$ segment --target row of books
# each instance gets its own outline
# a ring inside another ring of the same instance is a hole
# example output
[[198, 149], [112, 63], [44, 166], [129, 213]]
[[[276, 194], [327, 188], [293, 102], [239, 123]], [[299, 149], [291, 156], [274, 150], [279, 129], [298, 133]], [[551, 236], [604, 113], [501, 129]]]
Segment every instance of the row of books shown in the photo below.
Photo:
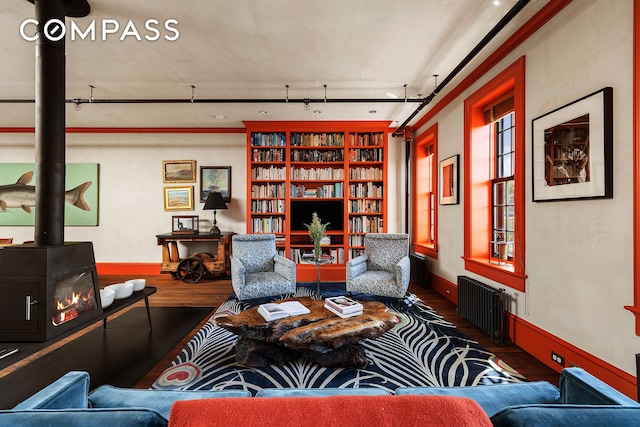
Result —
[[356, 216], [350, 218], [348, 222], [349, 226], [349, 231], [353, 233], [374, 233], [383, 232], [383, 219], [380, 217]]
[[286, 142], [285, 133], [267, 133], [253, 132], [251, 135], [251, 146], [286, 146]]
[[252, 198], [285, 198], [285, 187], [284, 182], [280, 184], [270, 184], [252, 185]]
[[344, 161], [344, 149], [337, 149], [335, 150], [292, 150], [290, 157], [291, 161], [296, 162], [340, 162]]
[[286, 180], [286, 167], [271, 166], [269, 167], [256, 167], [252, 168], [252, 180]]
[[266, 217], [262, 218], [252, 218], [252, 232], [257, 233], [284, 233], [286, 229], [285, 220], [281, 217]]
[[344, 146], [344, 133], [291, 133], [291, 146], [316, 146], [320, 147], [331, 146]]
[[349, 185], [351, 197], [358, 197], [379, 198], [383, 198], [383, 186], [379, 185], [378, 185], [371, 182], [367, 183], [363, 183], [353, 184]]
[[383, 133], [363, 133], [365, 134], [357, 133], [349, 134], [349, 139], [350, 145], [355, 146], [379, 146], [383, 145], [384, 139]]
[[382, 168], [376, 167], [358, 167], [356, 168], [350, 168], [349, 171], [350, 179], [359, 180], [383, 180], [384, 176]]
[[296, 180], [344, 180], [344, 170], [341, 168], [302, 168], [293, 167], [291, 170], [291, 179]]
[[252, 162], [284, 162], [286, 158], [285, 155], [285, 150], [282, 148], [277, 149], [273, 148], [268, 149], [253, 149], [252, 154]]
[[349, 160], [356, 162], [379, 162], [383, 161], [383, 151], [382, 147], [377, 149], [351, 149], [349, 152]]
[[343, 198], [343, 186], [341, 182], [322, 185], [315, 188], [308, 188], [304, 185], [291, 185], [291, 192], [290, 190], [291, 197], [297, 198], [301, 197], [320, 198]]
[[256, 213], [285, 213], [286, 209], [286, 201], [283, 199], [271, 199], [267, 200], [251, 200], [251, 212]]
[[380, 200], [358, 199], [360, 200], [350, 200], [348, 204], [350, 214], [351, 213], [382, 213], [382, 201]]
[[346, 296], [338, 296], [334, 297], [329, 297], [325, 299], [324, 307], [333, 313], [343, 318], [351, 317], [359, 315], [363, 313], [363, 305], [360, 303]]
[[[293, 261], [298, 264], [306, 264], [310, 263], [308, 256], [313, 254], [313, 250], [310, 249], [292, 248], [290, 250], [290, 255], [289, 259]], [[331, 264], [344, 264], [344, 253], [345, 253], [343, 248], [332, 248], [329, 253], [332, 258]]]

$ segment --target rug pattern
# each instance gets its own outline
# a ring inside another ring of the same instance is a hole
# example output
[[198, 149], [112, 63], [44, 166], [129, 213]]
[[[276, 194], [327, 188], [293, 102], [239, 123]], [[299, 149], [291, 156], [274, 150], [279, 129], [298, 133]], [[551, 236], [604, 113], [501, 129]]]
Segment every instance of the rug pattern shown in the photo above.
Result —
[[[467, 386], [526, 381], [523, 377], [494, 355], [462, 333], [458, 329], [412, 293], [408, 293], [403, 301], [378, 297], [398, 318], [398, 324], [381, 337], [363, 342], [368, 362], [366, 368], [325, 368], [303, 358], [280, 365], [271, 365], [265, 368], [248, 367], [237, 363], [235, 359], [235, 345], [237, 336], [216, 325], [217, 318], [234, 314], [261, 303], [289, 298], [293, 296], [319, 298], [345, 294], [344, 285], [323, 285], [322, 296], [317, 295], [313, 285], [299, 285], [296, 294], [273, 299], [264, 299], [242, 302], [233, 295], [223, 304], [154, 383], [151, 388], [169, 390], [219, 390], [242, 389], [254, 393], [264, 388], [346, 388], [373, 387], [392, 392], [398, 387], [417, 386]], [[374, 300], [371, 296], [354, 294], [357, 300]]]

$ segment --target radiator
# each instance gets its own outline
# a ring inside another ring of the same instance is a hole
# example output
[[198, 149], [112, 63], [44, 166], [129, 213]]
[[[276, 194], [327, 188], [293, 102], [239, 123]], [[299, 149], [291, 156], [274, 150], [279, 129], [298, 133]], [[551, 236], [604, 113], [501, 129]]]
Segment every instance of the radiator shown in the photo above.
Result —
[[505, 290], [494, 288], [474, 279], [464, 276], [458, 276], [457, 281], [457, 314], [467, 319], [472, 323], [490, 336], [492, 340], [497, 341], [502, 345], [504, 341], [504, 300]]
[[418, 284], [423, 287], [428, 287], [429, 283], [429, 277], [428, 270], [427, 261], [426, 257], [420, 254], [415, 253], [410, 255], [410, 280]]

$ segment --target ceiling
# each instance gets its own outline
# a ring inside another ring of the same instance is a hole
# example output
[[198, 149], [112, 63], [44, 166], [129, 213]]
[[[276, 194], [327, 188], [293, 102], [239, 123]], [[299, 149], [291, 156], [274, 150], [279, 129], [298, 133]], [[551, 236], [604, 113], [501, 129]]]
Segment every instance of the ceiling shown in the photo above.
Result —
[[[180, 99], [185, 103], [81, 103], [78, 109], [73, 103], [67, 104], [66, 121], [67, 127], [243, 127], [244, 120], [389, 120], [393, 126], [403, 123], [418, 106], [418, 101], [432, 93], [436, 82], [441, 82], [515, 4], [514, 0], [469, 0], [159, 0], [140, 2], [125, 0], [89, 0], [92, 12], [84, 18], [66, 18], [66, 28], [71, 28], [71, 20], [82, 32], [96, 22], [95, 39], [78, 37], [71, 41], [68, 30], [66, 45], [66, 99], [95, 100]], [[0, 34], [2, 58], [0, 65], [0, 127], [33, 127], [35, 122], [34, 104], [14, 101], [35, 99], [35, 42], [24, 40], [19, 31], [24, 19], [35, 18], [35, 7], [26, 0], [0, 0], [2, 7]], [[440, 98], [549, 1], [533, 0], [439, 93]], [[148, 19], [157, 19], [160, 39], [148, 41], [157, 34], [144, 28]], [[103, 40], [102, 24], [113, 30], [116, 21], [120, 29]], [[176, 41], [167, 41], [165, 37], [176, 37], [176, 32], [163, 28], [165, 22], [180, 33]], [[24, 33], [28, 36], [35, 34], [35, 25], [26, 24]], [[392, 99], [388, 94], [395, 94], [401, 102], [375, 102]], [[357, 99], [361, 102], [336, 102], [341, 99]], [[231, 102], [201, 102], [205, 100], [235, 100]]]

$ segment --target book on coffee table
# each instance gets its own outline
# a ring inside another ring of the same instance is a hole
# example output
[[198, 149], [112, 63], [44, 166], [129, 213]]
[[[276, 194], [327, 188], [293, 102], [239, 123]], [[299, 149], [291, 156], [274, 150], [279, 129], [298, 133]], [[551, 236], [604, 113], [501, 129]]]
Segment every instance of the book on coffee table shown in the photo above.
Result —
[[358, 314], [362, 313], [363, 309], [363, 305], [356, 301], [348, 297], [344, 296], [337, 296], [335, 297], [329, 297], [325, 299], [325, 306], [340, 314], [345, 315], [354, 314], [354, 313]]
[[276, 303], [270, 303], [262, 304], [258, 307], [258, 311], [267, 321], [271, 321], [293, 316], [310, 313], [310, 310], [298, 301], [286, 301], [288, 302]]
[[362, 310], [353, 312], [351, 313], [344, 314], [340, 312], [331, 306], [325, 303], [324, 308], [341, 318], [348, 318], [360, 315], [364, 312]]

